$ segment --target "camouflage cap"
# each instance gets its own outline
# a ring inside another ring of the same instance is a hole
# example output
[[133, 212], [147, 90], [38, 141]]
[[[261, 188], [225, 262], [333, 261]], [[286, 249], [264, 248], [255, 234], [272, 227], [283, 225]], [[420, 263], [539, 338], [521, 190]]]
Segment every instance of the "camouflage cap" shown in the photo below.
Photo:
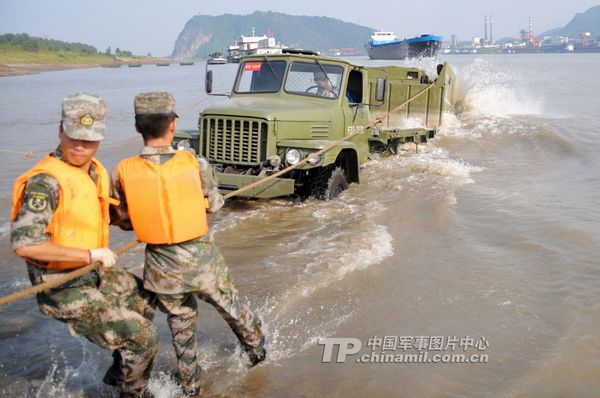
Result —
[[106, 106], [104, 101], [98, 96], [82, 93], [77, 93], [64, 98], [62, 106], [62, 119], [63, 129], [66, 135], [72, 139], [88, 141], [99, 141], [105, 138], [105, 122]]
[[172, 114], [176, 116], [175, 109], [175, 101], [172, 95], [167, 92], [149, 92], [147, 93], [142, 93], [136, 96], [134, 101], [135, 115], [161, 114]]

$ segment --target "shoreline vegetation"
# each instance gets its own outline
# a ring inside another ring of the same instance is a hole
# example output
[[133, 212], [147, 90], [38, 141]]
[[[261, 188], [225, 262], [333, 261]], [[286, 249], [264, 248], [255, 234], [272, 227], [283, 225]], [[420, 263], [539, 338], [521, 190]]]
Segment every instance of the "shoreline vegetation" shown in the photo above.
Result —
[[134, 55], [128, 51], [117, 49], [113, 52], [110, 47], [103, 52], [99, 52], [95, 47], [80, 43], [69, 43], [55, 40], [33, 37], [26, 34], [5, 34], [0, 36], [0, 77], [21, 75], [69, 69], [101, 67], [117, 67], [130, 64], [148, 64], [173, 62], [171, 58]]

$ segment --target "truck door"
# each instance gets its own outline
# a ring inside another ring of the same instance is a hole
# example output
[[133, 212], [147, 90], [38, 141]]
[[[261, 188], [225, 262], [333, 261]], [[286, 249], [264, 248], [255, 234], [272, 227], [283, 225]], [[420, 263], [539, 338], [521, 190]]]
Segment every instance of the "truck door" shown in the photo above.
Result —
[[[365, 96], [363, 81], [363, 73], [359, 70], [351, 70], [348, 74], [344, 96], [342, 99], [342, 105], [344, 113], [344, 118], [346, 131], [346, 135], [348, 135], [365, 128], [370, 122], [368, 118], [369, 113], [367, 104], [368, 100]], [[360, 134], [350, 140], [360, 148], [359, 153], [359, 157], [366, 157], [368, 153], [368, 135], [365, 131], [365, 134]], [[362, 158], [358, 160], [360, 164], [366, 160]]]

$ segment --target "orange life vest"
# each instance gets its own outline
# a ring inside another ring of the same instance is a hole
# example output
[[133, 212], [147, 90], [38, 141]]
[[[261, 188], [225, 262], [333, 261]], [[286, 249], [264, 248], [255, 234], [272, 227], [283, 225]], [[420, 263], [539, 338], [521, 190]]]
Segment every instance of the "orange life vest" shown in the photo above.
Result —
[[175, 155], [163, 164], [157, 164], [137, 156], [121, 161], [118, 166], [118, 171], [121, 184], [124, 191], [131, 222], [138, 239], [143, 242], [153, 244], [175, 244], [196, 238], [209, 232], [206, 216], [207, 203], [201, 185], [199, 164], [192, 153], [185, 151], [177, 151]]
[[[16, 179], [13, 191], [11, 214], [11, 222], [16, 218], [23, 204], [25, 187], [28, 180], [38, 174], [49, 174], [57, 180], [60, 188], [58, 205], [45, 231], [50, 235], [52, 242], [64, 246], [83, 249], [104, 248], [108, 247], [109, 241], [109, 205], [113, 200], [109, 198], [109, 181], [107, 172], [97, 159], [92, 159], [92, 164], [98, 176], [96, 184], [88, 173], [61, 160], [51, 156], [46, 156], [31, 169]], [[62, 270], [80, 267], [87, 264], [82, 262], [55, 261], [47, 264], [44, 268]]]

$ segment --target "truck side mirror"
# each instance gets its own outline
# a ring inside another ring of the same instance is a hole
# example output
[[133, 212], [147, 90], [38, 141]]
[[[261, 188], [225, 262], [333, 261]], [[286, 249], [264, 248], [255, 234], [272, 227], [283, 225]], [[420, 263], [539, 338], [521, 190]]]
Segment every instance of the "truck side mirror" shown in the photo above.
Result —
[[376, 84], [376, 91], [375, 96], [377, 101], [384, 101], [385, 96], [385, 92], [386, 80], [383, 78], [378, 78]]
[[205, 90], [207, 94], [210, 94], [212, 91], [213, 76], [212, 72], [214, 72], [212, 70], [208, 70], [206, 71], [205, 80]]

